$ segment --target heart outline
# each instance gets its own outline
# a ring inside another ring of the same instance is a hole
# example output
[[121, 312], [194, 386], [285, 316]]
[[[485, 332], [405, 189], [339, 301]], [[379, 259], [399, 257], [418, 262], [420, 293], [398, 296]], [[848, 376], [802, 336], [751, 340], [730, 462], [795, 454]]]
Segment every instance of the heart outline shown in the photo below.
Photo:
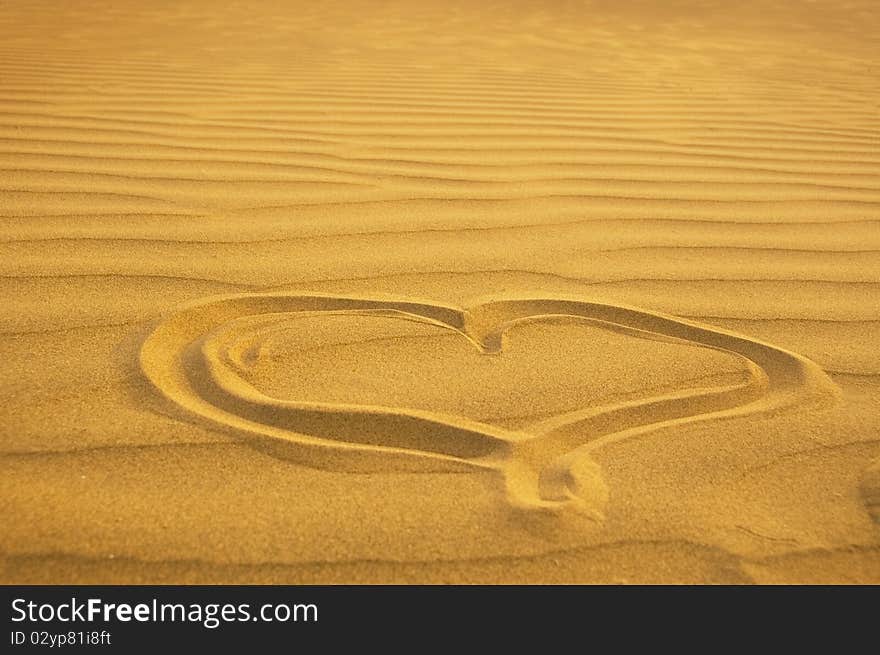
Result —
[[[819, 366], [797, 353], [727, 330], [649, 310], [562, 295], [537, 297], [509, 295], [476, 300], [465, 308], [434, 302], [392, 297], [264, 292], [222, 295], [201, 299], [181, 307], [151, 330], [140, 350], [140, 369], [158, 391], [176, 405], [248, 438], [272, 455], [321, 468], [352, 470], [385, 470], [396, 462], [406, 468], [416, 459], [467, 469], [488, 469], [500, 473], [508, 501], [516, 508], [557, 513], [571, 508], [598, 521], [609, 493], [592, 453], [610, 443], [686, 423], [784, 410], [803, 403], [835, 401], [840, 392]], [[222, 349], [224, 329], [247, 317], [301, 313], [374, 313], [435, 324], [458, 332], [485, 353], [502, 351], [505, 331], [515, 324], [558, 316], [574, 317], [632, 336], [688, 343], [729, 353], [747, 361], [753, 376], [743, 388], [673, 393], [607, 406], [567, 412], [527, 431], [506, 429], [458, 416], [405, 408], [273, 399], [231, 375]], [[610, 417], [630, 419], [630, 425], [584, 438], [583, 431]], [[707, 411], [688, 413], [694, 402]], [[389, 447], [388, 439], [400, 441]]]

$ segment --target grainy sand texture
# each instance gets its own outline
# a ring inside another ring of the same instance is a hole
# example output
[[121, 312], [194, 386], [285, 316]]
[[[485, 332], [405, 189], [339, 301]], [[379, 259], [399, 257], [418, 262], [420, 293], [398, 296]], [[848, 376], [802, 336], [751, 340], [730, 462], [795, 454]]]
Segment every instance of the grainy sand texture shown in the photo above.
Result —
[[14, 583], [880, 583], [880, 13], [874, 1], [717, 0], [220, 2], [11, 1], [0, 9], [0, 530], [1, 582]]

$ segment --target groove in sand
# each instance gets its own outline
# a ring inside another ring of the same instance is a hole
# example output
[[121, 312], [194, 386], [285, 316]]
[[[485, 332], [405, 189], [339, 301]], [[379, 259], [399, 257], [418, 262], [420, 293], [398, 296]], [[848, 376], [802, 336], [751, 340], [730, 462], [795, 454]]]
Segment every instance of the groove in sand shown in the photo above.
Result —
[[[598, 467], [589, 454], [607, 443], [682, 424], [778, 411], [811, 402], [827, 402], [838, 396], [836, 387], [818, 366], [800, 355], [758, 340], [691, 321], [631, 307], [559, 297], [494, 299], [463, 309], [448, 305], [397, 299], [375, 299], [351, 296], [256, 293], [219, 296], [189, 304], [156, 327], [141, 347], [140, 362], [144, 374], [164, 396], [187, 410], [252, 438], [276, 456], [324, 467], [358, 470], [386, 469], [403, 460], [440, 460], [460, 466], [496, 470], [502, 477], [508, 500], [515, 507], [556, 512], [572, 508], [599, 519], [607, 493]], [[750, 379], [742, 385], [669, 393], [647, 399], [579, 410], [536, 423], [523, 431], [512, 431], [458, 416], [409, 409], [276, 399], [266, 395], [240, 377], [234, 345], [244, 331], [259, 331], [302, 312], [368, 314], [428, 323], [457, 332], [487, 356], [503, 351], [505, 331], [515, 323], [561, 316], [572, 317], [635, 337], [685, 342], [733, 354], [748, 362]]]

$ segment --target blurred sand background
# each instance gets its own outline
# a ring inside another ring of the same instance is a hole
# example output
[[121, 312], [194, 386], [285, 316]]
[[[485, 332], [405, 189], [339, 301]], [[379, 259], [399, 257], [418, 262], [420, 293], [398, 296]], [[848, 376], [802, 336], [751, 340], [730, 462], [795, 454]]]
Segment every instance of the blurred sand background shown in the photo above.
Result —
[[0, 488], [0, 580], [7, 583], [588, 582], [880, 582], [880, 68], [880, 16], [873, 1], [373, 2], [83, 2], [5, 2], [0, 13]]

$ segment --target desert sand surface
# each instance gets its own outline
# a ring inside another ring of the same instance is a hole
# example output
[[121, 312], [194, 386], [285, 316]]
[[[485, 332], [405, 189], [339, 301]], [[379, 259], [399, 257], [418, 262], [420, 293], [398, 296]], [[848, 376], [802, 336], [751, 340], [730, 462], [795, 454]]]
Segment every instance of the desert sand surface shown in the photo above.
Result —
[[878, 583], [880, 579], [880, 14], [872, 1], [813, 1], [361, 2], [12, 2], [0, 10], [0, 547], [4, 583]]

